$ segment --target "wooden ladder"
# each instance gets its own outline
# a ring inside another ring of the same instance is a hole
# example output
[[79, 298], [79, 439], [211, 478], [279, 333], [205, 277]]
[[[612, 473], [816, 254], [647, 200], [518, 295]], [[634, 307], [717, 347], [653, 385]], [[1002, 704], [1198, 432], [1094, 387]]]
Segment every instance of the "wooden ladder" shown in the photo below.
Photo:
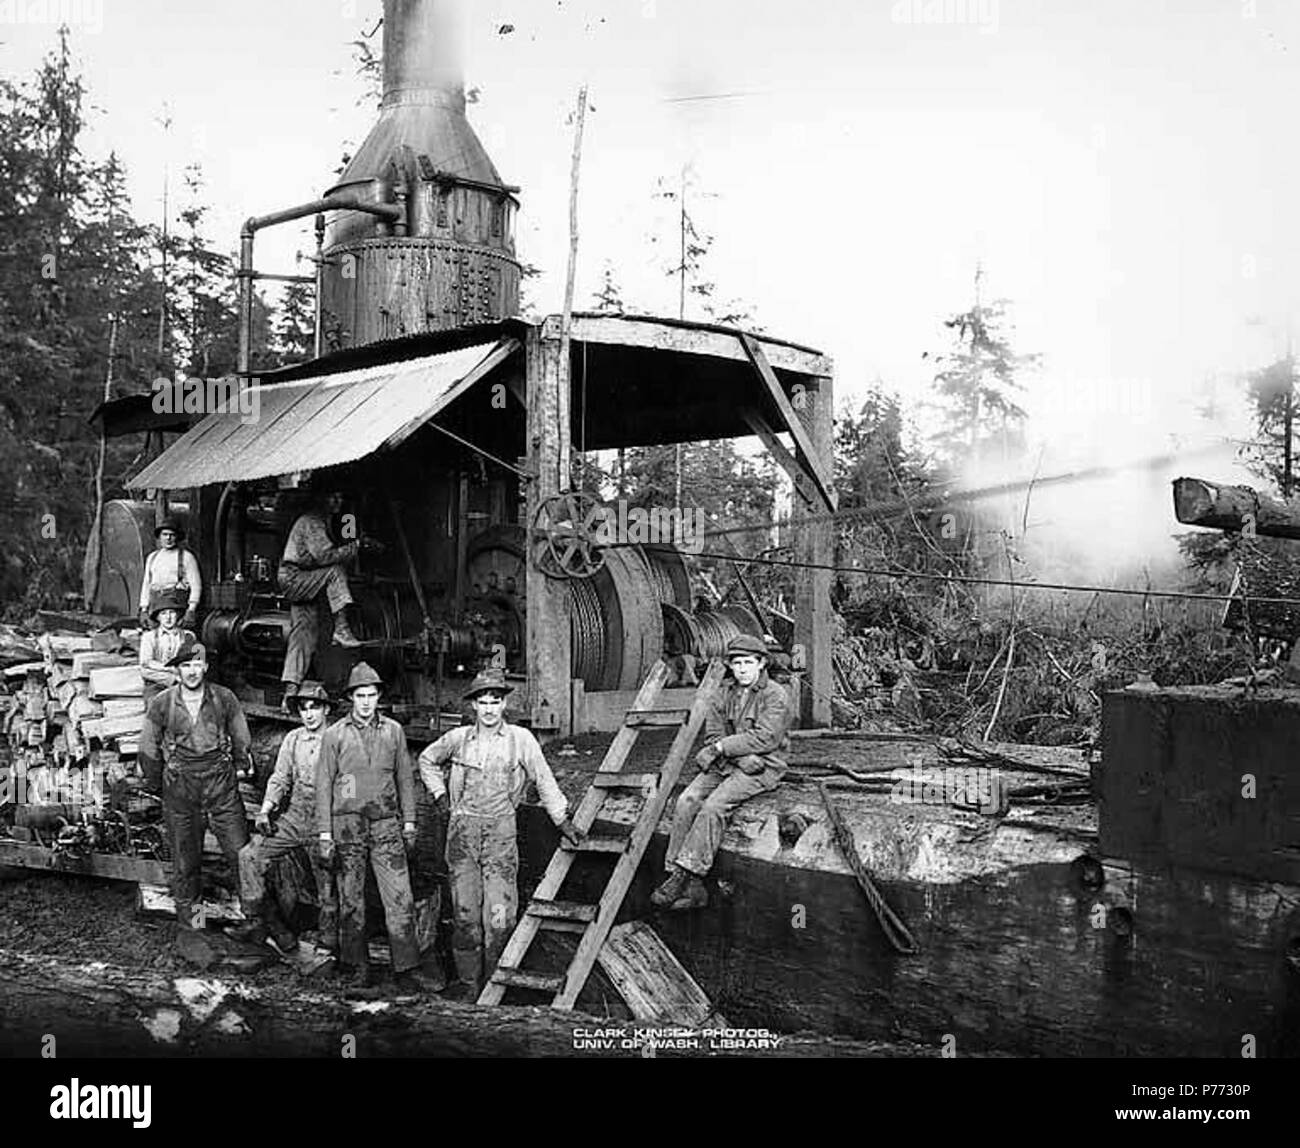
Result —
[[[652, 710], [669, 672], [666, 662], [659, 661], [644, 682], [572, 819], [581, 832], [588, 834], [610, 793], [639, 791], [645, 800], [628, 837], [588, 836], [575, 848], [563, 838], [477, 1002], [484, 1005], [500, 1004], [507, 988], [515, 987], [553, 993], [552, 1008], [572, 1009], [600, 954], [652, 836], [659, 823], [688, 755], [703, 725], [709, 700], [723, 677], [724, 663], [715, 659], [701, 681], [690, 710]], [[555, 900], [579, 853], [616, 853], [619, 858], [597, 905]], [[565, 972], [547, 973], [522, 970], [523, 959], [540, 929], [581, 934], [578, 946]], [[643, 727], [676, 725], [680, 728], [658, 773], [622, 773], [622, 768]]]

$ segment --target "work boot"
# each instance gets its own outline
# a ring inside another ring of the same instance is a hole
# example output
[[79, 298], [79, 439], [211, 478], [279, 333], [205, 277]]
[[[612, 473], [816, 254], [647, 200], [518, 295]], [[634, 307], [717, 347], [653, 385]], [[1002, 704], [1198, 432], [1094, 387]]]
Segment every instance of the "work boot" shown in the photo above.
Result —
[[333, 644], [351, 648], [360, 646], [361, 642], [353, 635], [344, 613], [341, 611], [335, 615], [334, 623]]
[[339, 964], [337, 968], [337, 977], [344, 996], [356, 999], [377, 999], [380, 993], [374, 985], [368, 965], [358, 967]]
[[268, 902], [263, 912], [263, 919], [267, 933], [269, 933], [271, 945], [285, 957], [297, 952], [299, 945], [298, 939], [288, 927], [273, 904]]
[[474, 1004], [481, 992], [476, 984], [460, 980], [456, 980], [447, 985], [442, 994], [444, 1000]]
[[706, 907], [708, 903], [708, 893], [702, 881], [698, 876], [690, 875], [682, 895], [672, 902], [669, 907], [671, 911], [686, 911]]
[[674, 866], [669, 876], [651, 895], [651, 902], [658, 906], [670, 906], [683, 894], [690, 874], [685, 870]]
[[435, 976], [418, 967], [396, 974], [396, 985], [400, 993], [412, 995], [417, 995], [441, 993], [446, 987], [446, 978], [440, 975]]
[[251, 903], [244, 907], [245, 921], [227, 930], [228, 935], [238, 941], [250, 944], [264, 944], [267, 936], [265, 927], [262, 922], [263, 908], [261, 904]]

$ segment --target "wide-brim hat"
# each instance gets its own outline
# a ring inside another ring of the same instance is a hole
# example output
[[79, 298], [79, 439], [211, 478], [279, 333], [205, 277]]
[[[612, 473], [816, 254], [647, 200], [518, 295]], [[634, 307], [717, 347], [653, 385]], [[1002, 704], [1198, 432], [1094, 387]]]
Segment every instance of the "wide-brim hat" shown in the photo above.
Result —
[[154, 533], [155, 540], [164, 530], [171, 530], [176, 536], [178, 542], [185, 538], [186, 533], [178, 518], [173, 515], [168, 515], [160, 522], [155, 526]]
[[471, 700], [484, 692], [496, 692], [507, 695], [513, 691], [513, 687], [507, 683], [503, 674], [499, 672], [486, 671], [478, 673], [462, 696], [466, 700]]
[[167, 661], [166, 665], [170, 667], [176, 667], [195, 659], [206, 661], [207, 654], [205, 646], [194, 638], [187, 630], [187, 636], [174, 656]]
[[303, 682], [299, 687], [297, 692], [288, 698], [288, 704], [297, 710], [303, 701], [311, 700], [322, 702], [328, 709], [333, 702], [324, 684], [319, 681], [309, 680]]
[[384, 689], [384, 681], [377, 672], [367, 663], [363, 661], [353, 667], [344, 691], [350, 695], [355, 689], [365, 686], [374, 685]]
[[770, 656], [766, 643], [760, 638], [746, 634], [740, 634], [730, 640], [726, 648], [726, 659], [741, 655], [748, 655], [764, 657]]
[[182, 594], [173, 589], [156, 591], [151, 593], [149, 605], [149, 618], [156, 620], [159, 613], [167, 609], [172, 609], [182, 614], [188, 610], [189, 600], [188, 593]]

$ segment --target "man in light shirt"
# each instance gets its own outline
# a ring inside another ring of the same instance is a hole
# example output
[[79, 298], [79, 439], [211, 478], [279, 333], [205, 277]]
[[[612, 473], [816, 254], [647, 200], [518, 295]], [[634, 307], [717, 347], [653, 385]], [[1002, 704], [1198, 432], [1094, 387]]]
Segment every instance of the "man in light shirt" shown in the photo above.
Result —
[[150, 623], [150, 603], [154, 593], [175, 590], [185, 595], [186, 603], [181, 623], [182, 627], [194, 627], [202, 589], [202, 581], [197, 562], [192, 552], [181, 545], [186, 535], [177, 518], [168, 515], [155, 529], [155, 536], [158, 546], [146, 559], [139, 597], [140, 625], [147, 629]]
[[179, 680], [178, 672], [169, 663], [187, 639], [193, 641], [195, 636], [191, 631], [180, 627], [179, 623], [187, 608], [188, 596], [178, 589], [154, 592], [150, 602], [149, 615], [156, 628], [143, 631], [140, 640], [138, 662], [144, 683], [143, 700], [147, 707], [154, 697]]
[[[569, 818], [567, 803], [531, 731], [504, 721], [505, 698], [512, 689], [500, 673], [479, 673], [464, 696], [473, 703], [476, 723], [449, 731], [423, 751], [417, 761], [421, 779], [434, 798], [440, 813], [450, 811], [446, 856], [450, 873], [455, 919], [453, 950], [459, 982], [449, 996], [476, 998], [487, 976], [491, 974], [514, 927], [518, 908], [518, 860], [516, 812], [528, 781], [535, 781], [542, 805], [565, 838], [576, 845], [583, 836]], [[444, 780], [442, 767], [449, 762], [449, 777]]]

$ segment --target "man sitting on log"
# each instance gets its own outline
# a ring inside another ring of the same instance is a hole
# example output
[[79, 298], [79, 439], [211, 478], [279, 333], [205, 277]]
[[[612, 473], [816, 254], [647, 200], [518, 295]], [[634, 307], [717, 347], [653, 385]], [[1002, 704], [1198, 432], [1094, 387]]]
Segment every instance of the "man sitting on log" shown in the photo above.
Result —
[[[518, 862], [516, 811], [529, 780], [536, 783], [543, 806], [566, 840], [576, 844], [583, 836], [567, 815], [567, 801], [556, 782], [534, 735], [528, 730], [504, 721], [505, 697], [512, 690], [501, 673], [487, 671], [477, 675], [464, 697], [474, 705], [476, 724], [452, 729], [426, 748], [417, 759], [421, 778], [435, 799], [439, 813], [451, 811], [446, 850], [455, 914], [453, 949], [459, 982], [452, 995], [474, 999], [495, 967], [515, 924], [518, 904], [517, 878]], [[444, 781], [441, 766], [450, 761], [450, 781]]]
[[347, 687], [351, 712], [325, 730], [318, 759], [316, 793], [320, 856], [327, 865], [333, 862], [336, 841], [339, 855], [340, 950], [339, 971], [349, 990], [362, 995], [371, 987], [366, 931], [366, 870], [372, 868], [385, 912], [392, 964], [400, 990], [440, 992], [446, 985], [440, 977], [422, 974], [415, 934], [413, 901], [407, 856], [416, 846], [415, 778], [401, 725], [377, 711], [382, 678], [364, 661], [353, 668]]
[[249, 768], [251, 739], [244, 713], [236, 696], [223, 686], [206, 682], [206, 648], [188, 638], [168, 664], [178, 668], [180, 681], [155, 697], [146, 710], [137, 756], [149, 791], [161, 794], [173, 852], [173, 890], [178, 926], [178, 940], [184, 941], [187, 931], [203, 928], [205, 923], [195, 908], [201, 893], [201, 862], [205, 822], [211, 828], [234, 873], [238, 872], [238, 854], [248, 841], [246, 818], [237, 778]]
[[768, 648], [759, 638], [741, 634], [729, 643], [726, 653], [733, 680], [720, 689], [711, 704], [706, 719], [706, 744], [695, 757], [701, 773], [678, 797], [666, 857], [669, 876], [652, 895], [652, 903], [674, 910], [688, 910], [707, 906], [708, 896], [702, 879], [708, 874], [723, 838], [728, 818], [741, 804], [757, 795], [777, 789], [787, 767], [782, 754], [789, 746], [788, 730], [793, 717], [787, 689], [767, 676]]
[[[268, 897], [264, 880], [271, 865], [300, 847], [306, 847], [315, 876], [319, 910], [318, 934], [324, 948], [337, 951], [337, 910], [332, 873], [314, 846], [316, 835], [316, 778], [319, 752], [331, 701], [322, 682], [305, 681], [293, 700], [302, 724], [284, 737], [255, 822], [256, 835], [239, 853], [241, 896], [250, 923], [235, 934], [242, 940], [262, 943], [269, 933], [274, 947], [287, 954], [296, 951], [299, 942], [280, 915], [274, 894]], [[289, 806], [281, 816], [272, 820], [287, 797]]]
[[284, 687], [283, 707], [287, 713], [291, 698], [305, 677], [317, 644], [318, 630], [317, 610], [319, 597], [323, 594], [334, 619], [333, 643], [345, 647], [360, 646], [349, 625], [345, 610], [354, 603], [344, 567], [364, 549], [382, 549], [382, 544], [367, 538], [351, 540], [336, 546], [330, 532], [330, 519], [342, 509], [344, 495], [338, 490], [318, 491], [309, 509], [297, 518], [290, 531], [277, 572], [278, 585], [290, 605], [291, 622], [281, 677]]

